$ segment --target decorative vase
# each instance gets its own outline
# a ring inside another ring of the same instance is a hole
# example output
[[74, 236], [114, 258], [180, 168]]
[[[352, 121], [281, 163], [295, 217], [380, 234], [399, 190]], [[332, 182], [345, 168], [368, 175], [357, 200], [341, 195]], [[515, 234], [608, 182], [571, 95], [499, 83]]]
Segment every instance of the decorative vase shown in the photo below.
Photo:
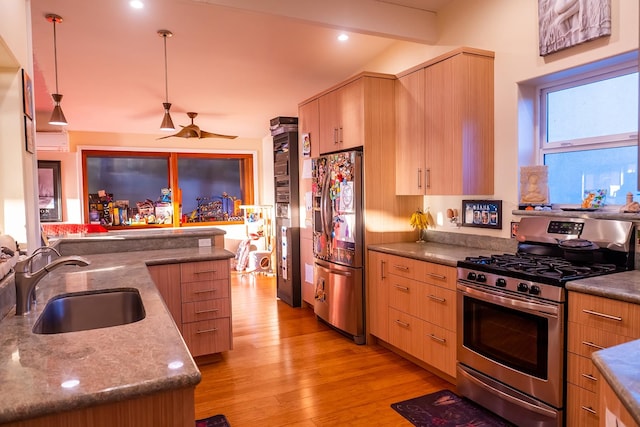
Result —
[[423, 243], [426, 241], [422, 238], [424, 229], [420, 228], [417, 228], [418, 232], [418, 241], [417, 239], [416, 243]]

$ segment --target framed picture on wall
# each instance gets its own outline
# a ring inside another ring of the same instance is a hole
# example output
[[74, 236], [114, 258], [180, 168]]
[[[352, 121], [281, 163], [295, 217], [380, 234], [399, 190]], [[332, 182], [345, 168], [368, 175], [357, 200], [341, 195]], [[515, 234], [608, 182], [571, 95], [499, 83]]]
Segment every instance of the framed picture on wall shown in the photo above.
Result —
[[462, 212], [463, 217], [462, 226], [477, 227], [498, 229], [502, 228], [502, 200], [462, 200]]
[[539, 50], [541, 57], [597, 38], [611, 35], [611, 0], [538, 0]]
[[33, 95], [33, 85], [31, 79], [23, 68], [22, 72], [23, 88], [23, 102], [24, 114], [33, 120], [34, 116]]
[[38, 193], [40, 220], [42, 222], [62, 222], [61, 179], [61, 168], [60, 161], [44, 161], [38, 160]]
[[31, 153], [35, 153], [35, 133], [33, 121], [29, 117], [25, 115], [24, 117], [25, 131], [25, 148], [27, 152]]

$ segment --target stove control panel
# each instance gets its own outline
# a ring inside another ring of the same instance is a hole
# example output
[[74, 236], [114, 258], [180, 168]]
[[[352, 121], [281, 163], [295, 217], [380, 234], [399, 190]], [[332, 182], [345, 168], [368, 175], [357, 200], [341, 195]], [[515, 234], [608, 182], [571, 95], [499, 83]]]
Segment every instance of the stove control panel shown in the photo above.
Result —
[[582, 232], [584, 227], [584, 223], [580, 222], [558, 221], [550, 221], [548, 226], [547, 233], [559, 234], [566, 235], [573, 235], [580, 236]]
[[460, 284], [471, 283], [499, 291], [505, 291], [537, 298], [541, 298], [559, 302], [565, 301], [564, 288], [559, 286], [536, 282], [521, 279], [487, 272], [480, 272], [472, 269], [458, 267], [458, 280]]

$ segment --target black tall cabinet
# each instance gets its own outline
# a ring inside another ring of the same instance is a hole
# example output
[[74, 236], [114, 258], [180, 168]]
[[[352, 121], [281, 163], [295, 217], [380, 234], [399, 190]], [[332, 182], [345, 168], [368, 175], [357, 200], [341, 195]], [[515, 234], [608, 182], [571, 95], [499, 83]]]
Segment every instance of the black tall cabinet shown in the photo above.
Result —
[[301, 292], [301, 280], [299, 248], [299, 185], [298, 162], [298, 117], [278, 117], [271, 120], [271, 133], [273, 137], [274, 157], [274, 178], [276, 231], [276, 251], [277, 297], [293, 307], [300, 307], [302, 303]]

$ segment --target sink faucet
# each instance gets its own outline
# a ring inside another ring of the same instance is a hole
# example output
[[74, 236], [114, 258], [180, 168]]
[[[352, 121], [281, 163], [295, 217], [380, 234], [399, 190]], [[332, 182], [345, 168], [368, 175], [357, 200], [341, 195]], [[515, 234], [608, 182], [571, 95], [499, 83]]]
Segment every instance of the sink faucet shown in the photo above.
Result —
[[66, 265], [86, 266], [90, 264], [88, 260], [79, 256], [65, 256], [57, 258], [35, 272], [31, 273], [31, 267], [34, 257], [40, 252], [37, 249], [31, 256], [16, 263], [15, 267], [16, 304], [16, 315], [21, 315], [28, 314], [31, 309], [31, 304], [37, 283], [51, 271], [61, 266]]

